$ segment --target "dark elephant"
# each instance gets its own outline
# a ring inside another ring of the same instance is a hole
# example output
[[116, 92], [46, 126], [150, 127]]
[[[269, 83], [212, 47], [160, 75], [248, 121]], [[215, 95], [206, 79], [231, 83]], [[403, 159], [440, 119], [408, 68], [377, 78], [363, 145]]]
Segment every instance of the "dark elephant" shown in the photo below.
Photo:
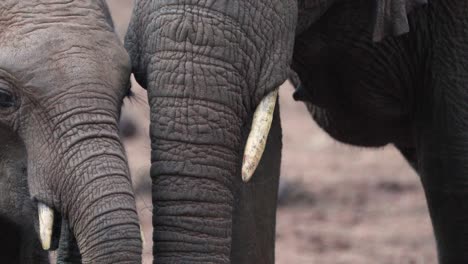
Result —
[[373, 11], [361, 1], [342, 1], [341, 6], [332, 6], [317, 23], [304, 29], [297, 38], [294, 51], [293, 68], [299, 76], [295, 98], [306, 102], [313, 117], [324, 130], [338, 140], [354, 145], [376, 147], [391, 143], [397, 146], [420, 176], [425, 192], [437, 243], [439, 263], [466, 263], [468, 259], [468, 192], [466, 188], [468, 181], [468, 61], [468, 16], [468, 3], [464, 1], [447, 1], [433, 0], [424, 6], [414, 9], [404, 21], [404, 27], [410, 30], [408, 34], [384, 38], [374, 35], [374, 43], [365, 16]]
[[[137, 81], [148, 90], [151, 110], [152, 166], [154, 217], [154, 256], [158, 263], [186, 262], [239, 263], [274, 263], [274, 237], [276, 202], [281, 146], [281, 131], [275, 89], [291, 75], [297, 85], [296, 99], [307, 101], [315, 119], [331, 135], [341, 141], [362, 146], [380, 146], [390, 143], [397, 145], [420, 174], [426, 191], [438, 245], [440, 263], [465, 263], [468, 259], [466, 236], [468, 210], [465, 201], [468, 195], [464, 188], [468, 175], [467, 158], [468, 98], [465, 45], [468, 40], [466, 27], [468, 3], [454, 0], [435, 0], [429, 3], [423, 0], [300, 0], [240, 0], [218, 1], [166, 0], [138, 0], [126, 39]], [[248, 181], [254, 171], [253, 179], [246, 185], [241, 179]]]
[[60, 247], [59, 262], [108, 263], [141, 263], [141, 238], [133, 191], [126, 156], [118, 132], [118, 121], [123, 98], [129, 93], [130, 59], [115, 33], [105, 2], [99, 0], [53, 1], [33, 0], [29, 1], [5, 0], [0, 3], [0, 147], [0, 240], [0, 263], [47, 263], [47, 253], [40, 249], [52, 250]]

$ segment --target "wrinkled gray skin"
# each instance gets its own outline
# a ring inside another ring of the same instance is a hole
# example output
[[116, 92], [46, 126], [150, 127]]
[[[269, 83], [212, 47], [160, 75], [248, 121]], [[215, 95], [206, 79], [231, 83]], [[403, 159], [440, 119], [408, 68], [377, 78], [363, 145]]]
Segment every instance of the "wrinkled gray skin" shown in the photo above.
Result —
[[133, 68], [137, 81], [148, 90], [151, 113], [152, 166], [151, 171], [153, 195], [154, 256], [157, 263], [274, 263], [274, 249], [276, 202], [281, 154], [281, 132], [278, 109], [276, 109], [273, 127], [269, 139], [267, 152], [251, 182], [247, 185], [241, 181], [241, 167], [243, 156], [243, 148], [250, 128], [253, 112], [264, 95], [280, 85], [287, 79], [294, 38], [294, 30], [297, 14], [296, 1], [222, 0], [210, 1], [176, 0], [148, 1], [137, 1], [126, 41], [126, 45], [131, 54]]
[[0, 3], [0, 219], [0, 263], [46, 263], [46, 253], [41, 251], [36, 233], [38, 229], [37, 203], [41, 202], [54, 209], [56, 215], [54, 229], [53, 248], [57, 247], [61, 236], [59, 256], [62, 262], [75, 263], [82, 259], [82, 263], [141, 263], [141, 241], [134, 197], [126, 157], [118, 133], [118, 121], [122, 101], [129, 88], [130, 61], [127, 54], [114, 32], [107, 7], [103, 1], [93, 0], [59, 1], [30, 0], [25, 1], [5, 0]]
[[240, 170], [244, 146], [254, 111], [261, 99], [287, 79], [291, 64], [300, 77], [292, 76], [299, 88], [295, 99], [307, 101], [316, 121], [336, 139], [356, 145], [379, 146], [396, 143], [420, 174], [426, 191], [438, 245], [440, 263], [464, 263], [468, 260], [467, 209], [468, 194], [465, 187], [468, 180], [467, 157], [468, 129], [466, 55], [468, 7], [465, 1], [447, 0], [434, 0], [423, 8], [424, 0], [239, 0], [138, 0], [126, 40], [137, 82], [148, 89], [151, 111], [152, 165], [154, 216], [154, 254], [156, 263], [274, 263], [274, 224], [281, 145], [281, 129], [277, 110], [264, 157], [252, 181], [247, 184], [241, 182]]

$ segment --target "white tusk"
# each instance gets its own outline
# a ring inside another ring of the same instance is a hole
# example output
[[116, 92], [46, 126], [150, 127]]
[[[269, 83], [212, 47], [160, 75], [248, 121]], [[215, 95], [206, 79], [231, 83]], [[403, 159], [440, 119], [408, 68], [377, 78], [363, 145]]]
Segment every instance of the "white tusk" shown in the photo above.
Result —
[[52, 234], [54, 221], [54, 213], [53, 209], [52, 209], [46, 205], [40, 202], [39, 201], [38, 206], [39, 221], [40, 237], [41, 242], [44, 250], [49, 250], [51, 245]]
[[140, 224], [140, 231], [141, 237], [143, 248], [145, 247], [146, 242], [144, 234], [143, 228]]
[[279, 88], [266, 95], [258, 106], [254, 114], [250, 133], [246, 145], [244, 153], [242, 169], [242, 178], [244, 182], [248, 182], [254, 173], [260, 161], [265, 149], [266, 143], [271, 126]]

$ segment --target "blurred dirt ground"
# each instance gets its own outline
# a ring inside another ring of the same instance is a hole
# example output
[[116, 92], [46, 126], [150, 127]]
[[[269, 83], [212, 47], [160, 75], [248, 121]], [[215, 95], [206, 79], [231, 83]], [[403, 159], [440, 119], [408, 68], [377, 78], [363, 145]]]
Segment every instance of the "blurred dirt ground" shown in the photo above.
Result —
[[[282, 169], [282, 178], [277, 226], [276, 264], [307, 264], [311, 263], [330, 264], [436, 264], [435, 246], [423, 192], [418, 177], [406, 163], [398, 152], [391, 146], [373, 150], [347, 146], [334, 141], [316, 126], [303, 105], [292, 100], [292, 88], [287, 85], [281, 89], [280, 105], [284, 138]], [[150, 182], [148, 177], [150, 148], [148, 130], [149, 117], [145, 91], [135, 84], [133, 90], [137, 96], [125, 102], [124, 114], [137, 121], [139, 127], [136, 137], [127, 140], [126, 145], [135, 186], [138, 193], [138, 206], [145, 233], [145, 263], [151, 263], [151, 200], [149, 192]], [[118, 32], [123, 38], [133, 6], [133, 0], [108, 0]]]

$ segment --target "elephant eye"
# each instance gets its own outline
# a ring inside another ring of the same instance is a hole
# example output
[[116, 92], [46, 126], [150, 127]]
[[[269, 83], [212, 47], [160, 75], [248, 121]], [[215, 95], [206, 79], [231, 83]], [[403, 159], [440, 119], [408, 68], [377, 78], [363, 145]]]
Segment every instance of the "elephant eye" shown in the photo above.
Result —
[[0, 88], [0, 108], [6, 108], [13, 107], [15, 104], [14, 98], [12, 94], [9, 92]]

